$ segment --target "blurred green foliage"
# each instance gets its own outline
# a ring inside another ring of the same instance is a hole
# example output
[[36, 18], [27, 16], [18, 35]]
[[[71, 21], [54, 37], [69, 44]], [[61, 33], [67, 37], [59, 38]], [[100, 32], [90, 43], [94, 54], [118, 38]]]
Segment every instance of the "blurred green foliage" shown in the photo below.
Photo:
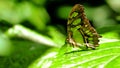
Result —
[[50, 18], [45, 8], [43, 7], [45, 6], [40, 6], [38, 7], [34, 5], [30, 2], [24, 1], [20, 3], [17, 3], [13, 1], [0, 1], [0, 16], [1, 14], [0, 20], [4, 20], [11, 24], [18, 24], [22, 23], [22, 21], [28, 20], [30, 23], [38, 29], [41, 30], [45, 29], [46, 22], [47, 23], [50, 19]]
[[[96, 1], [88, 0], [90, 1], [85, 0], [83, 1], [75, 0], [77, 1], [71, 0], [67, 1], [67, 0], [20, 0], [1, 0], [0, 3], [0, 68], [27, 68], [28, 66], [31, 68], [35, 68], [38, 64], [38, 67], [43, 68], [40, 66], [47, 66], [46, 67], [51, 65], [53, 68], [55, 64], [55, 66], [58, 67], [59, 61], [64, 61], [66, 62], [61, 62], [59, 63], [65, 64], [70, 63], [68, 64], [72, 64], [70, 61], [71, 61], [75, 62], [71, 59], [69, 60], [69, 57], [74, 58], [73, 54], [68, 55], [68, 58], [65, 57], [65, 55], [59, 56], [61, 55], [55, 55], [59, 52], [59, 48], [66, 42], [64, 42], [66, 37], [66, 28], [67, 18], [70, 11], [73, 5], [73, 4], [80, 3], [84, 5], [85, 9], [86, 16], [90, 19], [91, 23], [103, 37], [102, 38], [100, 43], [102, 44], [98, 50], [92, 51], [79, 51], [79, 54], [90, 53], [89, 52], [93, 53], [84, 58], [81, 59], [81, 56], [76, 56], [76, 59], [73, 60], [77, 60], [80, 61], [83, 59], [91, 57], [96, 57], [94, 53], [99, 51], [100, 48], [101, 52], [97, 54], [97, 56], [102, 55], [101, 53], [110, 55], [109, 54], [111, 52], [117, 53], [110, 56], [109, 55], [110, 59], [113, 55], [115, 55], [119, 56], [118, 52], [120, 51], [118, 50], [113, 49], [118, 47], [119, 50], [119, 43], [120, 42], [113, 42], [117, 40], [120, 40], [120, 4], [119, 0], [106, 0], [103, 2], [102, 0]], [[108, 46], [112, 47], [112, 51], [109, 49], [106, 53], [106, 49], [110, 47]], [[99, 60], [100, 60], [102, 64], [102, 60], [99, 59], [94, 62], [98, 64]], [[113, 62], [118, 61], [120, 61], [119, 58], [113, 61]], [[89, 63], [85, 63], [84, 65], [83, 63], [83, 67], [87, 65]], [[111, 62], [108, 64], [113, 65], [115, 64]], [[78, 55], [78, 53], [73, 53], [77, 55]], [[119, 65], [119, 62], [115, 63]], [[99, 1], [99, 5], [95, 6], [97, 5]], [[48, 65], [46, 65], [47, 63], [48, 61]], [[67, 62], [65, 61], [70, 60]], [[22, 26], [20, 27], [17, 26]], [[106, 43], [104, 44], [101, 43]], [[55, 57], [58, 56], [57, 58]]]
[[10, 55], [10, 54], [12, 51], [13, 45], [12, 47], [11, 42], [8, 37], [7, 37], [2, 33], [0, 31], [0, 56], [6, 56]]

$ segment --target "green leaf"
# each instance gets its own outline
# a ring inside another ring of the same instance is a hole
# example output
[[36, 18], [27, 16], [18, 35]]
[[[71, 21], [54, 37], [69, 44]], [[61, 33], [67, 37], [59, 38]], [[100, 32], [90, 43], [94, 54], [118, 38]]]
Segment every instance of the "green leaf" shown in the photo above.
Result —
[[[51, 52], [45, 55], [41, 58], [37, 60], [34, 64], [33, 66], [33, 64], [28, 68], [35, 68], [33, 67], [40, 68], [46, 68], [44, 67], [53, 68], [79, 68], [77, 67], [85, 68], [89, 68], [87, 67], [94, 68], [107, 68], [111, 67], [114, 68], [118, 68], [120, 63], [120, 42], [118, 41], [114, 41], [116, 42], [103, 43], [95, 50], [90, 50], [84, 51], [79, 49], [71, 51], [72, 52], [68, 52], [64, 51], [66, 50], [65, 48], [67, 47], [63, 47], [63, 49], [60, 49], [60, 52], [66, 53], [64, 54], [59, 54], [58, 51], [59, 50], [57, 50], [53, 52]], [[43, 58], [44, 56], [44, 60]]]
[[0, 56], [8, 56], [12, 54], [14, 49], [14, 47], [11, 42], [9, 38], [0, 31]]

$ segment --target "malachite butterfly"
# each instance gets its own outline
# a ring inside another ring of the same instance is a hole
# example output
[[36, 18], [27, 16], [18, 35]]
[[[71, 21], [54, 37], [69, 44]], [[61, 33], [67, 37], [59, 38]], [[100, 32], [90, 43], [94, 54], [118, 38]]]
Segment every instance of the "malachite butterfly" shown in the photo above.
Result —
[[[94, 49], [99, 46], [99, 38], [101, 38], [101, 37], [97, 32], [91, 25], [84, 12], [84, 7], [82, 5], [78, 4], [76, 4], [72, 9], [69, 15], [67, 25], [67, 37], [66, 42], [72, 46], [75, 47], [80, 47], [82, 45], [87, 46], [85, 47], [90, 48]], [[80, 39], [82, 37], [83, 41], [81, 44], [80, 40], [81, 41]], [[79, 36], [80, 35], [82, 36]]]

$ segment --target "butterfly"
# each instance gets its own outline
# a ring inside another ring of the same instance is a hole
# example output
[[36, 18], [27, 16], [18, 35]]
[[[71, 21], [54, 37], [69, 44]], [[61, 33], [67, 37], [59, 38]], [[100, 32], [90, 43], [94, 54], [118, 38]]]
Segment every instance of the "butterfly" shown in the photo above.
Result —
[[67, 34], [66, 43], [69, 44], [70, 44], [70, 46], [83, 48], [81, 47], [83, 46], [87, 48], [96, 49], [97, 46], [98, 48], [99, 44], [99, 38], [101, 38], [101, 37], [97, 32], [94, 27], [92, 27], [90, 23], [85, 14], [83, 5], [79, 4], [76, 4], [72, 9], [69, 15], [67, 23]]

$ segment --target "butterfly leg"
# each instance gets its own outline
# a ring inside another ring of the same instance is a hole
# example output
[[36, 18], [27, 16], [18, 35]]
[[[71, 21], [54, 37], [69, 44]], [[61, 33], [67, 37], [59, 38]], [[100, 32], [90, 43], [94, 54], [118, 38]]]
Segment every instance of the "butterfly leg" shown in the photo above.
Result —
[[68, 43], [74, 47], [77, 47], [77, 45], [74, 39], [72, 38], [73, 34], [71, 31], [69, 31], [68, 36], [66, 40]]

